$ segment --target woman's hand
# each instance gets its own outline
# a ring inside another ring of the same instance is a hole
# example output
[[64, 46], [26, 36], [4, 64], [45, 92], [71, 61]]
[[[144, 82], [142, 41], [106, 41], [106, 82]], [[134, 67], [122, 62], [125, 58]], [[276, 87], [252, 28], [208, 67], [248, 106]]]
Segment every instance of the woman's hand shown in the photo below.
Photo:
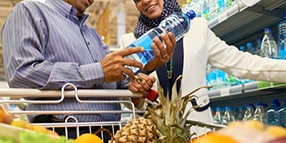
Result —
[[157, 37], [153, 39], [154, 43], [153, 41], [152, 47], [154, 54], [154, 59], [148, 63], [144, 66], [144, 71], [145, 71], [149, 72], [152, 71], [158, 67], [165, 64], [170, 61], [173, 55], [175, 47], [176, 47], [176, 40], [174, 34], [170, 32], [166, 33], [168, 34], [163, 33], [160, 35], [163, 41], [159, 41], [161, 40]]
[[146, 75], [147, 74], [140, 73], [139, 74], [135, 76], [135, 78], [131, 80], [128, 86], [128, 89], [133, 92], [138, 93], [142, 93], [144, 95], [148, 95], [149, 91], [152, 87], [155, 81], [156, 81], [155, 77]]
[[[141, 73], [139, 73], [139, 74], [135, 76], [135, 78], [131, 80], [128, 86], [128, 89], [132, 92], [144, 94], [142, 95], [145, 96], [149, 94], [149, 90], [151, 89], [153, 85], [156, 80], [155, 77], [149, 76], [145, 74]], [[141, 108], [142, 107], [144, 103], [144, 99], [142, 98], [132, 98], [132, 102], [134, 103], [137, 108]]]

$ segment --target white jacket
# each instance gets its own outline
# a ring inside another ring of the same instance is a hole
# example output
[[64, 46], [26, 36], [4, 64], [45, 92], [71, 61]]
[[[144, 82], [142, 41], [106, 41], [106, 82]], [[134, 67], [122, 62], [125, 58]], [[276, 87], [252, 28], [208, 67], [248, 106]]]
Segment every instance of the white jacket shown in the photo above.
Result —
[[[196, 88], [206, 85], [206, 68], [207, 62], [217, 68], [221, 69], [226, 72], [235, 76], [247, 79], [250, 79], [262, 81], [273, 81], [286, 82], [286, 61], [282, 60], [277, 60], [262, 58], [259, 56], [255, 56], [248, 53], [239, 51], [236, 47], [228, 45], [214, 34], [208, 27], [207, 21], [203, 18], [196, 18], [191, 21], [190, 31], [184, 36], [184, 63], [182, 79], [182, 94], [185, 95]], [[189, 118], [195, 120], [211, 123], [212, 119], [210, 109], [202, 112], [192, 112]], [[203, 104], [204, 105], [208, 103], [209, 99], [207, 95], [207, 89], [203, 89], [195, 94], [201, 96], [198, 100], [198, 105]], [[136, 39], [131, 32], [122, 36], [122, 45], [120, 46], [126, 47]], [[191, 109], [191, 104], [189, 104], [188, 109]]]

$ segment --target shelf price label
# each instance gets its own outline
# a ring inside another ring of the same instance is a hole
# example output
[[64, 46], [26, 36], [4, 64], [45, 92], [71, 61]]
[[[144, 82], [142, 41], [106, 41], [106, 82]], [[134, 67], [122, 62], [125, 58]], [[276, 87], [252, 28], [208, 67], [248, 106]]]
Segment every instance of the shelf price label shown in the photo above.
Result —
[[230, 89], [228, 88], [224, 88], [220, 90], [220, 96], [225, 96], [230, 95]]

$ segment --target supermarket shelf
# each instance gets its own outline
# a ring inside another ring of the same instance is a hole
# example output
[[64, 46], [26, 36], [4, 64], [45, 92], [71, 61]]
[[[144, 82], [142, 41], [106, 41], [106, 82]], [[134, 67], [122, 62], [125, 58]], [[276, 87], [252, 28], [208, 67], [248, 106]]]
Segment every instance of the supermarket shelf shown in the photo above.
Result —
[[253, 6], [249, 7], [239, 4], [235, 5], [219, 15], [216, 18], [209, 21], [209, 26], [216, 35], [230, 44], [239, 45], [247, 42], [245, 41], [251, 40], [255, 41], [255, 38], [262, 37], [263, 33], [263, 29], [266, 27], [275, 27], [278, 22], [282, 19], [282, 15], [283, 11], [286, 11], [286, 0], [261, 0]]
[[[282, 101], [283, 98], [286, 98], [286, 85], [284, 84], [278, 85], [276, 86], [263, 88], [259, 89], [258, 86], [258, 82], [252, 82], [254, 83], [249, 83], [245, 85], [235, 86], [229, 88], [212, 91], [209, 92], [210, 100], [212, 108], [213, 107], [230, 105], [231, 106], [238, 107], [242, 105], [245, 105], [249, 103], [263, 102], [268, 104], [271, 103], [272, 98], [273, 99], [279, 99]], [[227, 89], [229, 94], [225, 94]]]

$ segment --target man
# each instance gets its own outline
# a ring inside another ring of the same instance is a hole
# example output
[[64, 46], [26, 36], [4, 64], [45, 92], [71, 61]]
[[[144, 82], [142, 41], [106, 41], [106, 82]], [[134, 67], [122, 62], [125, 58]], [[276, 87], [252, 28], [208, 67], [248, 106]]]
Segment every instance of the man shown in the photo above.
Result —
[[[66, 83], [72, 83], [78, 88], [101, 89], [114, 89], [127, 88], [129, 82], [126, 78], [126, 74], [130, 79], [134, 79], [134, 74], [127, 66], [134, 66], [142, 69], [143, 65], [137, 61], [125, 58], [124, 57], [131, 54], [144, 51], [140, 47], [126, 49], [110, 53], [108, 48], [103, 42], [95, 30], [86, 25], [86, 20], [89, 16], [83, 12], [93, 3], [93, 0], [48, 0], [44, 3], [33, 1], [22, 1], [16, 5], [3, 26], [2, 40], [3, 46], [3, 55], [5, 72], [9, 86], [13, 88], [59, 89]], [[94, 111], [95, 110], [120, 110], [120, 104], [84, 104], [78, 103], [74, 98], [65, 98], [64, 101], [58, 104], [32, 104], [27, 107], [27, 110], [51, 111], [70, 110]], [[162, 55], [166, 53], [166, 49], [173, 49], [176, 43], [173, 35], [169, 33], [161, 36], [167, 48], [165, 49], [163, 43], [157, 38], [153, 44], [153, 48], [156, 55], [150, 66], [145, 66], [143, 70], [149, 71], [154, 70], [155, 66], [164, 64], [169, 59], [162, 59]], [[85, 114], [75, 115], [79, 122], [100, 121], [116, 121], [120, 120], [120, 114], [95, 114], [89, 115]], [[28, 119], [32, 122], [42, 122], [44, 118], [48, 122], [61, 121], [65, 119], [66, 115], [60, 115], [42, 116], [37, 116], [31, 115]], [[114, 98], [103, 98], [106, 100], [118, 100]]]

